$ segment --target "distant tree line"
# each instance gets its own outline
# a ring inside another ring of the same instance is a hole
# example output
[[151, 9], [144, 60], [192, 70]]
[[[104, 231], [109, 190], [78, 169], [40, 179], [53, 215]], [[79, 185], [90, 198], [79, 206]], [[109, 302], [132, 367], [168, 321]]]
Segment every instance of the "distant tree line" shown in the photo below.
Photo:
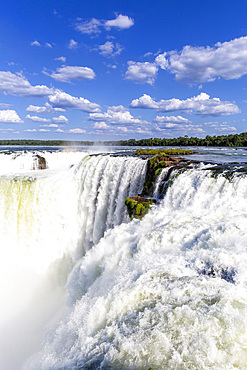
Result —
[[188, 137], [187, 135], [183, 137], [173, 138], [169, 139], [165, 138], [154, 138], [137, 140], [133, 139], [128, 140], [124, 141], [121, 141], [121, 145], [130, 146], [213, 146], [236, 147], [247, 146], [247, 133], [243, 133], [239, 134], [232, 135], [211, 136], [207, 135], [204, 139], [195, 137]]
[[11, 140], [0, 140], [0, 145], [5, 146], [11, 145], [14, 146], [66, 146], [75, 145], [73, 146], [80, 145], [94, 145], [94, 142], [88, 141], [72, 141], [52, 140], [39, 140], [19, 139], [15, 140], [9, 139]]
[[110, 146], [114, 145], [121, 146], [187, 146], [208, 146], [237, 147], [247, 147], [247, 133], [240, 133], [242, 134], [229, 135], [211, 136], [207, 135], [205, 138], [189, 137], [186, 135], [182, 137], [167, 139], [169, 138], [153, 138], [143, 139], [137, 140], [133, 139], [117, 141], [106, 141], [102, 142], [84, 141], [73, 141], [51, 140], [29, 140], [25, 139], [15, 140], [0, 140], [0, 145], [5, 146], [9, 145], [22, 146], [68, 146], [91, 145], [103, 145]]

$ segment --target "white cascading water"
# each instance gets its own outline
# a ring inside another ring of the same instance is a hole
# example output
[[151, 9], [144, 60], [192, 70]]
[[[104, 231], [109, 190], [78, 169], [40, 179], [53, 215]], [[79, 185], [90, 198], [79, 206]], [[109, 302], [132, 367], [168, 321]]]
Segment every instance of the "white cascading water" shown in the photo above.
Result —
[[153, 208], [141, 221], [135, 220], [120, 225], [108, 230], [98, 244], [92, 247], [76, 265], [69, 277], [67, 285], [67, 310], [59, 320], [47, 329], [40, 351], [32, 356], [23, 366], [24, 370], [43, 369], [147, 369], [151, 367], [155, 369], [245, 369], [247, 361], [247, 269], [247, 255], [246, 251], [247, 239], [247, 176], [237, 172], [230, 181], [223, 174], [216, 176], [205, 166], [184, 171], [174, 179], [161, 204]]
[[155, 198], [159, 198], [162, 193], [164, 192], [162, 192], [164, 185], [164, 180], [167, 176], [169, 171], [171, 168], [172, 167], [167, 167], [163, 168], [160, 174], [157, 178], [155, 182], [154, 187], [153, 197]]
[[0, 154], [1, 171], [0, 176], [0, 246], [1, 250], [0, 269], [0, 315], [0, 368], [11, 370], [19, 369], [27, 357], [39, 348], [44, 327], [55, 319], [64, 306], [65, 286], [68, 276], [77, 260], [102, 237], [107, 229], [123, 222], [126, 216], [124, 201], [127, 196], [134, 195], [142, 189], [145, 176], [146, 161], [129, 157], [91, 156], [81, 152], [37, 152], [47, 160], [48, 170], [37, 170], [36, 153], [21, 153]]

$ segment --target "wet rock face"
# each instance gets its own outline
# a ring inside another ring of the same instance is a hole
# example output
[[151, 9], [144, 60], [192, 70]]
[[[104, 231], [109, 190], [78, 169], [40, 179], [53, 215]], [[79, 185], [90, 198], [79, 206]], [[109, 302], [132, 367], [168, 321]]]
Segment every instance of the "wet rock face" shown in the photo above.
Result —
[[156, 179], [160, 174], [163, 168], [168, 167], [174, 168], [178, 166], [184, 166], [192, 162], [188, 160], [183, 158], [177, 157], [171, 157], [167, 155], [158, 154], [148, 159], [146, 177], [142, 193], [143, 196], [150, 196], [153, 194], [155, 181]]
[[47, 163], [45, 158], [37, 154], [36, 156], [35, 154], [35, 158], [37, 159], [38, 166], [38, 169], [46, 169], [47, 167]]

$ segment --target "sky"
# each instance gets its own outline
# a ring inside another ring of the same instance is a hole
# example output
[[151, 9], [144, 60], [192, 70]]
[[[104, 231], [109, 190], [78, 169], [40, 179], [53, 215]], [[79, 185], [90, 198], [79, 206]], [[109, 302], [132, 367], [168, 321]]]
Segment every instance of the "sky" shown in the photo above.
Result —
[[79, 140], [101, 141], [151, 138], [169, 138], [187, 135], [201, 137], [208, 135], [225, 135], [246, 132], [247, 120], [247, 0], [241, 0], [185, 0], [103, 0], [31, 0], [1, 0], [0, 15], [0, 139]]

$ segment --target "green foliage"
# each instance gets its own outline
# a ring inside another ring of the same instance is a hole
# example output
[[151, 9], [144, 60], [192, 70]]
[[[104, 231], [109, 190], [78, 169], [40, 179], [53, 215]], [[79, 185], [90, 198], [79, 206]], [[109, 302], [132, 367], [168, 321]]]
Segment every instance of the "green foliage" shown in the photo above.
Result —
[[130, 209], [132, 211], [134, 208], [138, 203], [138, 202], [130, 198], [126, 198], [125, 203], [128, 209]]
[[194, 154], [194, 152], [190, 150], [174, 149], [138, 149], [137, 151], [136, 149], [135, 155], [153, 155], [151, 156], [162, 154], [163, 156], [172, 155], [185, 155]]
[[138, 203], [136, 207], [136, 208], [135, 212], [137, 216], [140, 216], [145, 208], [145, 207], [142, 203]]
[[155, 172], [155, 177], [158, 177], [162, 171], [162, 168], [158, 168]]
[[204, 139], [202, 138], [192, 137], [188, 138], [186, 134], [185, 137], [181, 137], [169, 139], [165, 138], [153, 138], [137, 140], [133, 139], [123, 141], [118, 145], [131, 146], [210, 146], [215, 147], [213, 146], [230, 147], [247, 147], [247, 132], [239, 134], [235, 134], [215, 136], [211, 136], [207, 135]]
[[125, 204], [127, 207], [127, 211], [131, 219], [135, 218], [140, 219], [147, 213], [151, 205], [155, 203], [156, 202], [152, 199], [139, 198], [141, 199], [137, 201], [135, 200], [130, 198], [126, 198], [125, 203]]
[[[165, 138], [151, 138], [138, 140], [132, 139], [127, 140], [98, 142], [84, 141], [73, 141], [51, 140], [31, 140], [27, 139], [15, 140], [0, 140], [0, 145], [7, 146], [7, 145], [38, 146], [62, 146], [95, 145], [93, 144], [110, 146], [114, 145], [123, 146], [146, 146], [150, 147], [157, 146], [206, 146], [237, 147], [247, 147], [247, 132], [239, 134], [235, 134], [215, 136], [210, 136], [208, 135], [204, 138], [190, 137], [190, 138], [186, 135], [183, 137], [173, 138], [169, 139]], [[191, 154], [189, 153], [183, 153], [181, 152], [177, 154], [170, 152], [170, 155], [180, 155]], [[148, 154], [147, 152], [139, 155], [155, 155], [153, 154]], [[177, 151], [180, 149], [173, 149]], [[164, 155], [166, 153], [161, 153]]]

